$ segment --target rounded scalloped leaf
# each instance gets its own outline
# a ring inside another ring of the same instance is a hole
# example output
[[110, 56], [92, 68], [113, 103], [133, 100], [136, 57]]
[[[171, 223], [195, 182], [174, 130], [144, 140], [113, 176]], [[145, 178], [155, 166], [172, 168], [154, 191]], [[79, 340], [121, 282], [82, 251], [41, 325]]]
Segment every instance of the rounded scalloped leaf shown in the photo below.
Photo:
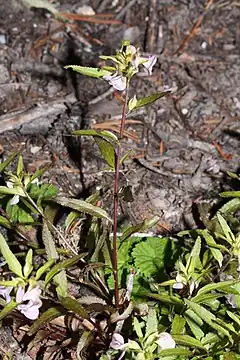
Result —
[[166, 256], [169, 252], [169, 247], [171, 247], [171, 240], [167, 238], [155, 237], [151, 237], [144, 241], [138, 243], [135, 247], [132, 252], [132, 257], [133, 255], [136, 270], [140, 271], [143, 274], [148, 277], [156, 275], [164, 266], [164, 263], [166, 259]]

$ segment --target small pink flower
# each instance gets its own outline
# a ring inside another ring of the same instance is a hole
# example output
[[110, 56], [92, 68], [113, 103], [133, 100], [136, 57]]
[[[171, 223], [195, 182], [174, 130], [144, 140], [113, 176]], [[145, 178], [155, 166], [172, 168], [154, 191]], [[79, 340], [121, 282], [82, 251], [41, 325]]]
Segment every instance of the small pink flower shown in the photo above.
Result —
[[103, 79], [109, 82], [109, 84], [113, 86], [116, 90], [123, 91], [126, 89], [127, 80], [126, 79], [122, 74], [114, 73], [116, 74], [103, 76]]
[[124, 340], [123, 336], [118, 333], [114, 333], [112, 337], [112, 340], [110, 344], [110, 347], [115, 350], [119, 350], [123, 349], [124, 345]]
[[10, 294], [13, 288], [14, 287], [10, 287], [0, 286], [0, 296], [1, 296], [5, 299], [6, 303], [9, 303], [11, 300]]
[[41, 290], [39, 286], [33, 287], [29, 286], [28, 290], [25, 293], [25, 289], [23, 287], [19, 286], [16, 295], [16, 302], [19, 303], [27, 302], [28, 303], [17, 305], [17, 309], [28, 318], [32, 320], [35, 320], [39, 315], [39, 309], [42, 305], [42, 301], [40, 300]]

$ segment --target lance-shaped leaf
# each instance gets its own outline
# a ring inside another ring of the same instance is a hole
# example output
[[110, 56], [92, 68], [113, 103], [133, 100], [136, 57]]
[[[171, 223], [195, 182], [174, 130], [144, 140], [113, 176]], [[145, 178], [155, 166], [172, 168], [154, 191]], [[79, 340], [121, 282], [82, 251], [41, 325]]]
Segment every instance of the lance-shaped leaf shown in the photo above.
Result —
[[182, 348], [178, 347], [180, 348], [166, 349], [162, 350], [158, 353], [159, 359], [166, 357], [170, 357], [175, 356], [173, 357], [184, 356], [191, 356], [192, 354], [192, 352], [184, 348]]
[[[218, 245], [214, 239], [210, 234], [207, 229], [203, 230], [199, 230], [201, 231], [201, 234], [204, 238], [207, 244], [210, 248], [211, 253], [218, 263], [220, 267], [222, 266], [223, 258], [222, 252], [219, 250]], [[227, 250], [225, 247], [224, 250], [226, 249]]]
[[99, 207], [93, 205], [87, 202], [82, 200], [64, 197], [57, 196], [54, 200], [59, 204], [63, 206], [71, 208], [80, 212], [89, 214], [98, 218], [103, 218], [108, 219], [110, 222], [111, 220], [106, 211], [103, 209]]
[[64, 308], [70, 311], [71, 311], [76, 314], [83, 318], [87, 319], [89, 317], [87, 312], [84, 308], [76, 299], [70, 297], [66, 297], [61, 299], [61, 303]]
[[87, 129], [89, 130], [77, 130], [71, 133], [74, 135], [81, 136], [87, 136], [100, 137], [107, 140], [111, 140], [117, 144], [119, 144], [119, 141], [116, 135], [111, 132], [106, 130], [100, 131], [95, 130], [91, 129]]
[[13, 195], [25, 196], [25, 194], [22, 188], [19, 186], [13, 188], [9, 188], [5, 186], [0, 186], [0, 194]]
[[14, 159], [19, 153], [17, 152], [15, 152], [9, 156], [5, 161], [0, 164], [0, 172], [4, 170]]
[[153, 103], [159, 99], [165, 96], [170, 93], [172, 92], [170, 91], [164, 91], [166, 92], [162, 92], [156, 93], [138, 100], [137, 101], [136, 103], [131, 103], [131, 106], [135, 105], [134, 106], [133, 108], [132, 106], [132, 110], [135, 110], [139, 108], [150, 104]]
[[186, 265], [186, 270], [188, 274], [192, 274], [194, 271], [198, 262], [199, 262], [199, 256], [201, 248], [201, 239], [202, 238], [198, 237], [191, 252]]
[[14, 310], [18, 304], [14, 301], [13, 300], [7, 304], [0, 312], [0, 320], [4, 319], [4, 318]]
[[173, 339], [177, 342], [176, 343], [192, 347], [196, 347], [204, 350], [207, 351], [207, 350], [202, 344], [200, 341], [188, 335], [173, 335]]
[[183, 317], [177, 314], [175, 314], [172, 324], [172, 327], [171, 332], [174, 336], [174, 334], [179, 334], [183, 333], [186, 321]]
[[55, 259], [49, 259], [45, 264], [38, 269], [36, 273], [35, 278], [36, 281], [40, 279], [42, 275], [46, 272], [52, 267], [55, 262]]
[[196, 338], [197, 339], [199, 340], [204, 337], [204, 333], [202, 330], [203, 325], [203, 321], [192, 309], [188, 309], [184, 314], [184, 318], [185, 318], [192, 332]]
[[219, 194], [221, 197], [240, 197], [240, 191], [226, 191], [228, 192], [223, 192]]
[[87, 67], [75, 65], [69, 65], [64, 67], [66, 69], [67, 69], [71, 68], [72, 70], [77, 72], [83, 75], [96, 78], [101, 78], [104, 76], [109, 75], [109, 72], [105, 70], [103, 70], [99, 68]]
[[25, 263], [23, 270], [24, 277], [27, 278], [28, 278], [31, 273], [33, 269], [32, 260], [33, 262], [33, 253], [32, 249], [29, 249], [29, 250], [26, 256]]
[[160, 301], [161, 302], [168, 304], [177, 305], [183, 305], [183, 301], [177, 297], [172, 295], [159, 294], [155, 293], [147, 293], [146, 296]]
[[226, 221], [220, 213], [217, 213], [217, 217], [226, 238], [226, 240], [230, 245], [234, 245], [234, 244], [235, 237], [231, 230]]
[[9, 268], [13, 273], [22, 278], [23, 276], [22, 271], [22, 267], [20, 263], [16, 257], [10, 249], [5, 239], [1, 233], [0, 234], [0, 251], [7, 263]]
[[50, 308], [40, 315], [40, 316], [29, 329], [27, 335], [30, 336], [34, 335], [43, 325], [48, 324], [54, 319], [62, 315], [64, 313], [58, 308], [53, 307], [51, 308]]
[[94, 139], [99, 148], [103, 158], [110, 167], [111, 169], [115, 169], [116, 159], [116, 155], [114, 147], [110, 142], [104, 139], [99, 137], [95, 137]]
[[208, 284], [203, 287], [200, 289], [199, 290], [197, 294], [192, 300], [193, 301], [200, 295], [206, 294], [213, 291], [214, 290], [223, 290], [224, 292], [224, 288], [228, 287], [237, 283], [240, 283], [238, 280], [226, 280], [228, 281], [223, 281], [218, 283]]
[[47, 286], [50, 281], [51, 281], [53, 277], [57, 275], [61, 270], [66, 269], [73, 265], [83, 258], [84, 254], [79, 254], [81, 255], [77, 255], [71, 258], [58, 263], [54, 266], [53, 267], [46, 276], [45, 279], [45, 286]]

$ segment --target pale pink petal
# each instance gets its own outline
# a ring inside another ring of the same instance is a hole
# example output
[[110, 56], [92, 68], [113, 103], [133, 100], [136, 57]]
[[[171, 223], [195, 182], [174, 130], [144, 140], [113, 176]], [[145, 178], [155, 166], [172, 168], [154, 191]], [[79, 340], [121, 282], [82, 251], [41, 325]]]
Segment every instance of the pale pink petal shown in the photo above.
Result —
[[13, 288], [14, 287], [10, 287], [0, 286], [0, 296], [4, 297], [4, 298], [7, 304], [8, 303], [11, 301], [11, 297], [10, 294]]
[[184, 285], [183, 283], [179, 282], [178, 282], [173, 285], [173, 289], [179, 290], [183, 289]]
[[126, 78], [121, 74], [119, 74], [115, 73], [115, 74], [107, 76], [103, 76], [103, 79], [109, 82], [109, 84], [113, 86], [116, 90], [122, 91], [126, 89]]
[[12, 205], [16, 205], [19, 201], [19, 195], [14, 195], [12, 199], [10, 201], [11, 206]]
[[161, 350], [164, 349], [171, 349], [176, 347], [176, 344], [174, 340], [170, 334], [166, 332], [162, 332], [159, 336], [158, 341], [157, 340], [159, 347], [160, 345]]
[[23, 300], [23, 298], [25, 291], [23, 287], [19, 286], [17, 290], [16, 297], [16, 301], [17, 303], [21, 303]]
[[148, 59], [146, 58], [147, 61], [143, 62], [142, 64], [147, 70], [150, 76], [152, 73], [152, 69], [154, 65], [155, 65], [157, 61], [157, 57], [153, 55], [154, 56], [149, 57]]
[[112, 340], [110, 344], [110, 347], [115, 350], [121, 350], [123, 348], [124, 344], [124, 340], [123, 336], [118, 333], [114, 333], [112, 337]]
[[27, 291], [24, 295], [22, 301], [32, 300], [33, 301], [37, 301], [39, 298], [41, 294], [41, 290], [39, 286], [33, 287], [33, 288], [29, 286], [28, 290]]

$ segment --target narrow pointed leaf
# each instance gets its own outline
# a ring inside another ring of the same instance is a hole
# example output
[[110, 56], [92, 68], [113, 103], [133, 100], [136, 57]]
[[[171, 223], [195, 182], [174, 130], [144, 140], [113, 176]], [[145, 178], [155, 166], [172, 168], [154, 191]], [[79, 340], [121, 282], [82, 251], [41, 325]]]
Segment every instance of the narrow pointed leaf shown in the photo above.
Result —
[[202, 344], [200, 341], [188, 335], [173, 335], [173, 339], [179, 344], [188, 346], [196, 348], [195, 347], [205, 350], [206, 352], [207, 350]]
[[171, 332], [173, 335], [182, 334], [185, 326], [186, 320], [181, 316], [177, 314], [174, 317], [172, 324]]
[[9, 268], [13, 273], [22, 278], [23, 276], [22, 271], [22, 267], [20, 263], [16, 257], [10, 249], [5, 239], [1, 233], [0, 234], [0, 251], [7, 263]]
[[[226, 287], [233, 285], [237, 283], [240, 283], [240, 281], [236, 280], [226, 280], [228, 281], [223, 281], [218, 283], [208, 284], [201, 288], [198, 292], [196, 296], [196, 297], [200, 295], [200, 294], [202, 295], [210, 292], [214, 290], [222, 290]], [[193, 298], [192, 300], [193, 302], [195, 298]]]
[[115, 169], [116, 159], [116, 155], [114, 147], [110, 142], [104, 139], [99, 137], [95, 137], [94, 139], [100, 150], [101, 154], [103, 158], [110, 167], [110, 168]]
[[162, 357], [177, 356], [192, 356], [192, 352], [184, 348], [182, 348], [178, 347], [180, 348], [167, 349], [161, 350], [158, 354], [160, 360]]
[[36, 281], [40, 279], [42, 275], [46, 272], [52, 267], [55, 262], [55, 259], [49, 259], [46, 263], [37, 270], [35, 277]]
[[62, 315], [63, 313], [60, 309], [52, 307], [53, 308], [50, 308], [40, 315], [40, 316], [34, 323], [30, 328], [27, 333], [28, 336], [31, 336], [35, 334], [43, 325], [48, 324], [54, 319]]
[[72, 70], [77, 72], [83, 75], [96, 78], [100, 78], [106, 75], [109, 75], [109, 72], [103, 70], [99, 68], [87, 67], [80, 66], [76, 65], [70, 65], [63, 67], [66, 69], [72, 69]]
[[84, 308], [76, 299], [69, 297], [64, 297], [66, 298], [62, 298], [61, 301], [62, 306], [68, 310], [71, 311], [76, 314], [83, 318], [87, 319], [89, 317], [87, 312]]
[[152, 293], [147, 293], [146, 296], [152, 298], [156, 300], [158, 300], [164, 303], [176, 305], [183, 305], [183, 301], [180, 299], [174, 296], [168, 295], [164, 295]]
[[15, 152], [11, 154], [5, 161], [0, 164], [0, 172], [2, 172], [15, 158], [19, 153], [17, 152]]
[[144, 106], [148, 105], [165, 96], [170, 93], [172, 92], [170, 91], [166, 91], [164, 92], [156, 93], [151, 95], [138, 100], [134, 108], [135, 109], [137, 109]]
[[217, 217], [219, 222], [221, 226], [223, 231], [226, 238], [226, 239], [230, 245], [233, 245], [234, 239], [234, 235], [231, 230], [226, 221], [220, 213], [217, 213]]
[[4, 319], [4, 318], [14, 310], [18, 304], [14, 301], [13, 300], [7, 304], [0, 312], [0, 320]]
[[63, 206], [68, 207], [83, 213], [87, 213], [98, 218], [104, 218], [110, 220], [108, 221], [112, 221], [105, 210], [99, 207], [93, 205], [87, 202], [82, 200], [64, 197], [58, 197], [58, 196], [53, 200], [59, 204]]
[[219, 194], [221, 197], [240, 197], [240, 191], [226, 191], [228, 192], [223, 192]]
[[106, 130], [100, 131], [95, 130], [91, 129], [87, 129], [89, 130], [77, 130], [72, 132], [73, 135], [82, 136], [91, 136], [96, 137], [94, 136], [100, 137], [104, 139], [111, 140], [115, 142], [117, 145], [119, 142], [119, 141], [117, 137], [114, 133], [111, 132]]

